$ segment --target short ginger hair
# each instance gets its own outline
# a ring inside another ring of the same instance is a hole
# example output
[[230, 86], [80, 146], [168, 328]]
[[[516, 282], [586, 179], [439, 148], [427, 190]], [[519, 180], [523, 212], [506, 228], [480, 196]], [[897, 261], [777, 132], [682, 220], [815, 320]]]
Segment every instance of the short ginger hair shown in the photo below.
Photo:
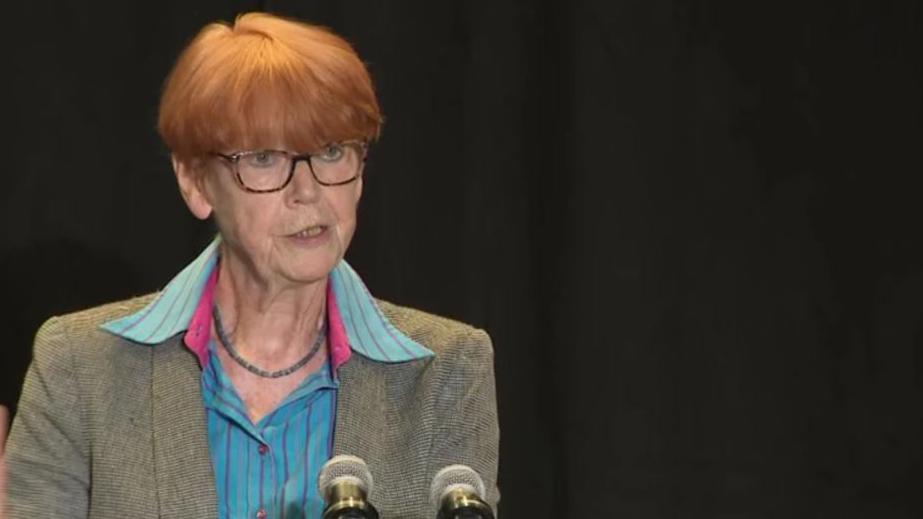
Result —
[[238, 16], [233, 24], [218, 22], [206, 25], [182, 52], [165, 82], [159, 109], [158, 130], [168, 149], [181, 160], [201, 159], [212, 153], [283, 146], [297, 152], [313, 151], [333, 142], [350, 139], [374, 140], [378, 137], [383, 120], [370, 76], [365, 66], [348, 42], [325, 28], [262, 13], [248, 13]]

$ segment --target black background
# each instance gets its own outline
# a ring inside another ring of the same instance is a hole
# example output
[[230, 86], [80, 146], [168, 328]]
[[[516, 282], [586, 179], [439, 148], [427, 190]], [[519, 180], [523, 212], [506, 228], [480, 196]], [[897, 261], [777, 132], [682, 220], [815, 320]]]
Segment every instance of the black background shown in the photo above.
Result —
[[374, 76], [387, 119], [382, 141], [372, 150], [357, 236], [348, 257], [377, 296], [486, 327], [494, 340], [502, 434], [500, 480], [505, 517], [877, 517], [923, 517], [921, 446], [923, 437], [923, 240], [917, 231], [921, 220], [921, 5], [916, 1], [773, 2], [648, 0], [504, 1], [212, 1], [143, 3], [38, 1], [7, 5], [3, 21], [3, 146], [0, 212], [4, 339], [0, 402], [15, 403], [36, 328], [48, 316], [158, 289], [209, 241], [213, 228], [190, 217], [177, 193], [166, 153], [154, 129], [160, 85], [181, 47], [207, 22], [262, 8], [328, 25], [353, 42]]

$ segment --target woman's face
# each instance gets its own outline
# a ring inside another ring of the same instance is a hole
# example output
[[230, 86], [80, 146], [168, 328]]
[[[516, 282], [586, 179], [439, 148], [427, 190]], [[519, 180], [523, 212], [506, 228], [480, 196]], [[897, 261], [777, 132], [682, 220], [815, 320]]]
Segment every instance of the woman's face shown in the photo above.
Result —
[[229, 253], [263, 283], [278, 284], [304, 284], [324, 279], [344, 256], [355, 230], [357, 205], [362, 193], [362, 176], [348, 184], [337, 186], [323, 186], [316, 181], [305, 161], [298, 162], [290, 183], [279, 191], [268, 193], [249, 193], [236, 182], [233, 166], [217, 157], [206, 162], [204, 174], [198, 176], [182, 163], [174, 162], [183, 195], [191, 211], [202, 220], [213, 214]]

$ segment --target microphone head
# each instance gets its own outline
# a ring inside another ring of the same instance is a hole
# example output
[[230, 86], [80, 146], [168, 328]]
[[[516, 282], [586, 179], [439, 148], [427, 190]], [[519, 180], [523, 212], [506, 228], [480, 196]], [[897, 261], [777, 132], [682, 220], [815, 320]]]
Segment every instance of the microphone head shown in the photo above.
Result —
[[372, 476], [365, 462], [360, 458], [350, 455], [337, 455], [326, 462], [320, 471], [318, 485], [321, 495], [326, 496], [333, 485], [347, 482], [357, 486], [367, 495], [371, 492], [373, 483]]
[[449, 493], [456, 490], [461, 490], [467, 493], [472, 493], [481, 499], [485, 494], [485, 486], [480, 476], [471, 468], [465, 465], [456, 464], [445, 467], [438, 472], [434, 477], [431, 487], [430, 497], [432, 505], [438, 508], [444, 497]]

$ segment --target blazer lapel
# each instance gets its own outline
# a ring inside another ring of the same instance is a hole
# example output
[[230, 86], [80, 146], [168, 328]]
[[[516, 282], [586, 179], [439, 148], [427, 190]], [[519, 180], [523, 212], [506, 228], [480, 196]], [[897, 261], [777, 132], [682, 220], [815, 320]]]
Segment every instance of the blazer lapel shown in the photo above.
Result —
[[367, 457], [375, 451], [377, 436], [374, 431], [376, 427], [381, 427], [384, 423], [385, 404], [383, 400], [385, 393], [385, 378], [379, 365], [354, 352], [349, 361], [339, 368], [338, 375], [340, 379], [334, 435], [334, 455], [343, 454], [351, 454], [371, 462]]
[[183, 346], [180, 335], [153, 347], [152, 389], [153, 409], [154, 453], [159, 516], [165, 518], [199, 518], [218, 517], [217, 496], [207, 434], [207, 422], [200, 385], [201, 370], [193, 353]]

